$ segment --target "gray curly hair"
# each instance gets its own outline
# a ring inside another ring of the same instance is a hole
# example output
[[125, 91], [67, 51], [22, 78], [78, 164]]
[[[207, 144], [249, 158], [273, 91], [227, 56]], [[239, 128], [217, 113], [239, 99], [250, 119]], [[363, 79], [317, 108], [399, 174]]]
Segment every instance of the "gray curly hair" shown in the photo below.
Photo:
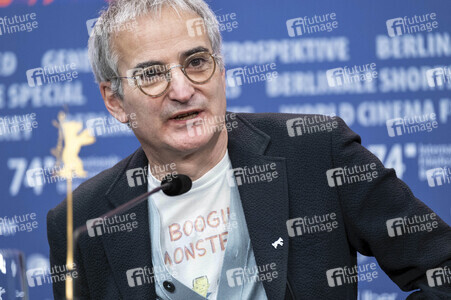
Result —
[[119, 76], [118, 67], [119, 55], [112, 46], [111, 37], [113, 32], [123, 25], [132, 21], [137, 17], [150, 13], [155, 14], [160, 14], [162, 6], [168, 6], [173, 8], [177, 13], [181, 10], [194, 12], [200, 16], [204, 21], [205, 27], [212, 47], [213, 53], [219, 55], [217, 60], [220, 70], [223, 70], [224, 64], [220, 54], [222, 41], [216, 16], [207, 4], [202, 0], [113, 0], [106, 9], [102, 10], [99, 18], [88, 41], [88, 50], [89, 58], [95, 77], [97, 83], [111, 81], [111, 88], [113, 93], [121, 99], [123, 99], [123, 92], [122, 83], [120, 78], [110, 79]]

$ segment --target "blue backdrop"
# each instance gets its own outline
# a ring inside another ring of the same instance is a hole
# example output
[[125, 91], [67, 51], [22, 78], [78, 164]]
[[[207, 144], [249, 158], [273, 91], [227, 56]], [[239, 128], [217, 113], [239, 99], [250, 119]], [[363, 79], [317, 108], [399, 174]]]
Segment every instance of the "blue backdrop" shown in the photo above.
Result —
[[[395, 168], [397, 175], [409, 185], [414, 194], [451, 225], [450, 204], [451, 184], [427, 176], [427, 171], [437, 168], [451, 167], [451, 86], [449, 74], [451, 50], [450, 17], [451, 1], [397, 1], [389, 0], [369, 1], [347, 0], [300, 1], [292, 0], [279, 1], [265, 0], [256, 1], [220, 0], [208, 2], [219, 17], [224, 41], [223, 48], [227, 71], [228, 110], [246, 112], [271, 112], [336, 114], [344, 119], [352, 129], [363, 137], [363, 144], [381, 159], [386, 166]], [[87, 59], [88, 30], [106, 2], [98, 0], [32, 0], [22, 1], [0, 0], [0, 179], [0, 220], [16, 219], [17, 225], [32, 224], [15, 232], [0, 222], [0, 248], [18, 249], [25, 253], [27, 270], [48, 265], [48, 247], [46, 235], [46, 213], [65, 198], [66, 188], [65, 181], [41, 185], [27, 181], [27, 171], [38, 168], [51, 168], [55, 161], [50, 150], [57, 145], [58, 131], [52, 124], [60, 110], [68, 110], [67, 118], [86, 122], [91, 119], [108, 116]], [[113, 165], [140, 146], [130, 131], [123, 129], [116, 132], [96, 136], [96, 143], [83, 148], [80, 153], [89, 178]], [[403, 299], [407, 296], [378, 267], [379, 277], [372, 282], [359, 284], [359, 299]], [[33, 75], [34, 68], [68, 65], [75, 78], [60, 78], [61, 82], [41, 84]], [[243, 75], [243, 69], [255, 66], [277, 72], [277, 77], [249, 83]], [[435, 117], [435, 126], [414, 132], [399, 125], [400, 118], [411, 125], [426, 116], [433, 123]], [[31, 299], [53, 299], [50, 284], [29, 287]], [[362, 71], [357, 81], [349, 84], [350, 74], [355, 68]], [[373, 262], [373, 258], [359, 256], [359, 263]], [[75, 187], [83, 180], [75, 179]]]

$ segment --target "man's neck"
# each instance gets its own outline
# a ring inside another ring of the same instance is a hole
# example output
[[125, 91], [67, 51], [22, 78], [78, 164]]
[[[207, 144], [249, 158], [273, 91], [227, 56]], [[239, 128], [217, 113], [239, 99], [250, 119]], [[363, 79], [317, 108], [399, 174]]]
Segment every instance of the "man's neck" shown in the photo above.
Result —
[[165, 153], [157, 153], [151, 149], [143, 146], [143, 149], [148, 159], [151, 173], [157, 178], [161, 179], [165, 175], [176, 171], [177, 174], [183, 174], [189, 176], [194, 181], [200, 178], [220, 162], [224, 156], [227, 150], [227, 145], [228, 139], [227, 130], [222, 130], [219, 136], [214, 138], [205, 146], [191, 153], [173, 153], [169, 151], [165, 151]]

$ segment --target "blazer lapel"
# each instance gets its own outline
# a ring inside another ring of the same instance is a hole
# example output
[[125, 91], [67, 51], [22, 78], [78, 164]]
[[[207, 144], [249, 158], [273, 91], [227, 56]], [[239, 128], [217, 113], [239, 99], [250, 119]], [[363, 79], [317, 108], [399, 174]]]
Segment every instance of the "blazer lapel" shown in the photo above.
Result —
[[[257, 266], [262, 267], [275, 263], [277, 277], [270, 282], [263, 281], [264, 288], [269, 299], [283, 299], [283, 293], [286, 288], [287, 267], [289, 240], [286, 228], [286, 221], [289, 217], [288, 210], [288, 195], [285, 158], [265, 156], [265, 151], [271, 138], [237, 115], [238, 122], [237, 126], [229, 132], [228, 150], [237, 183]], [[272, 244], [280, 238], [283, 238], [283, 246], [278, 245], [275, 249]], [[270, 176], [266, 177], [269, 171]]]
[[[127, 230], [110, 234], [105, 234], [101, 236], [107, 258], [114, 274], [114, 278], [124, 298], [135, 299], [156, 299], [154, 280], [141, 284], [143, 277], [136, 276], [131, 279], [127, 277], [127, 271], [132, 269], [145, 268], [152, 270], [151, 249], [148, 213], [148, 200], [121, 214], [121, 216], [136, 214], [137, 228], [129, 232]], [[141, 147], [135, 153], [111, 186], [106, 195], [113, 209], [126, 202], [134, 198], [147, 192], [147, 178], [143, 178], [141, 186], [130, 187], [127, 180], [126, 171], [132, 169], [139, 168], [143, 168], [148, 165], [148, 161]], [[136, 274], [141, 274], [140, 269]], [[129, 285], [135, 285], [133, 288]]]

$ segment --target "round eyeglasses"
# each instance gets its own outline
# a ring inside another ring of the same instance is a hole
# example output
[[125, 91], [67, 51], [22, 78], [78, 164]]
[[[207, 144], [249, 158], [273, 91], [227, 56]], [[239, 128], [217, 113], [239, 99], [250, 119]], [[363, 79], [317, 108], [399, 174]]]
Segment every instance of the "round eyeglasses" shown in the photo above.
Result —
[[184, 75], [194, 84], [206, 84], [212, 77], [216, 69], [216, 61], [217, 55], [206, 52], [197, 52], [187, 57], [183, 63], [169, 67], [168, 65], [154, 65], [144, 68], [139, 68], [128, 70], [126, 77], [112, 77], [112, 79], [117, 78], [123, 78], [128, 79], [130, 85], [136, 86], [146, 95], [155, 98], [163, 95], [169, 88], [172, 77], [171, 70], [175, 68], [180, 67]]

